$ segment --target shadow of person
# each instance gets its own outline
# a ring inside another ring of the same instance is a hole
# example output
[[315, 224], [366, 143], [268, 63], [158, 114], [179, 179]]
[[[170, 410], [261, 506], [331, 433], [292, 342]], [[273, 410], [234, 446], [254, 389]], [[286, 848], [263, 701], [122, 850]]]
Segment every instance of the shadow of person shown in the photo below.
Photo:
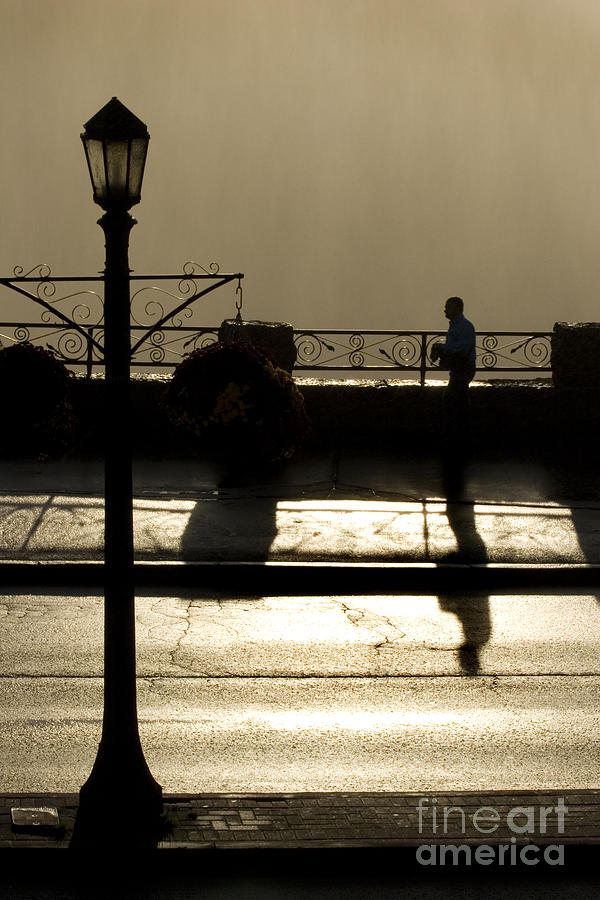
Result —
[[[457, 549], [443, 556], [439, 563], [446, 565], [485, 565], [488, 561], [487, 549], [476, 527], [474, 501], [468, 497], [466, 486], [466, 464], [464, 459], [453, 453], [444, 457], [442, 464], [442, 483], [446, 500], [446, 516], [456, 539]], [[464, 571], [465, 587], [460, 592], [452, 590], [438, 594], [438, 603], [441, 610], [453, 613], [459, 619], [463, 633], [463, 642], [458, 651], [459, 664], [466, 675], [476, 675], [480, 670], [480, 650], [491, 638], [491, 623], [488, 594], [470, 588], [469, 581], [472, 574], [467, 567]]]
[[479, 655], [482, 647], [489, 641], [491, 634], [491, 625], [489, 607], [489, 597], [486, 593], [464, 591], [464, 593], [450, 592], [438, 595], [438, 603], [441, 610], [454, 614], [459, 619], [463, 632], [463, 642], [458, 649], [458, 657], [461, 668], [466, 675], [476, 675], [480, 670], [480, 660]]

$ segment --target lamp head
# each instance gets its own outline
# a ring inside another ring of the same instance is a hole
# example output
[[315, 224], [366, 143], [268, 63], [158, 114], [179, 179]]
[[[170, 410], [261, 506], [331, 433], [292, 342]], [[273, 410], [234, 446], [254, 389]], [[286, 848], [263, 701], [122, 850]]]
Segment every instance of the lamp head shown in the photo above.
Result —
[[126, 108], [117, 98], [113, 98], [87, 122], [81, 135], [93, 189], [94, 201], [106, 210], [118, 209], [127, 210], [140, 201], [143, 175], [149, 139], [149, 135], [145, 124]]

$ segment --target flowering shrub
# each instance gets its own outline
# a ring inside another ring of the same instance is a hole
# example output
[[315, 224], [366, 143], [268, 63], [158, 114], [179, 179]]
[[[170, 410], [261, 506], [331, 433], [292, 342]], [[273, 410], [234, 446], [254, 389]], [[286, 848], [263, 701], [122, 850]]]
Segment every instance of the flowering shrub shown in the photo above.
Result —
[[270, 460], [290, 457], [309, 430], [309, 423], [302, 396], [289, 373], [279, 367], [270, 355], [247, 343], [233, 342], [217, 342], [209, 346], [193, 351], [176, 368], [166, 394], [165, 400], [172, 419], [193, 435], [203, 449], [231, 457], [243, 455]]
[[0, 452], [6, 456], [36, 456], [42, 458], [62, 452], [70, 440], [74, 424], [73, 410], [70, 401], [70, 385], [73, 375], [59, 359], [50, 351], [26, 341], [0, 348], [0, 387], [3, 409], [3, 423], [0, 432]]

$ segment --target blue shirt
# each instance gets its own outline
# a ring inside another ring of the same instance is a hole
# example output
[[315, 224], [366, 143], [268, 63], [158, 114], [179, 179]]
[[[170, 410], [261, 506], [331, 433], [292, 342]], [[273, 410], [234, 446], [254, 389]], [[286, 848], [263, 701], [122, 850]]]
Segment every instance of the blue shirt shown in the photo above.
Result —
[[445, 343], [446, 350], [459, 355], [467, 362], [474, 364], [476, 363], [476, 333], [473, 324], [461, 313], [450, 321]]

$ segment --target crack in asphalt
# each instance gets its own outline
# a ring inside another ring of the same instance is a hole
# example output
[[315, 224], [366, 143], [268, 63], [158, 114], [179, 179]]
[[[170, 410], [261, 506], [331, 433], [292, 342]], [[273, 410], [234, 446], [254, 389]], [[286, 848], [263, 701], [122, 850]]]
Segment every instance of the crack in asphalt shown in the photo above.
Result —
[[185, 605], [184, 606], [183, 627], [181, 633], [177, 639], [173, 650], [169, 651], [168, 656], [170, 657], [171, 663], [174, 666], [185, 671], [187, 668], [177, 661], [176, 656], [181, 653], [181, 644], [189, 632], [191, 625], [191, 620], [190, 611], [194, 600], [184, 601]]
[[[161, 655], [168, 660], [172, 667], [184, 673], [192, 673], [198, 676], [213, 677], [195, 668], [193, 654], [187, 663], [180, 657], [185, 657], [185, 649], [182, 645], [188, 636], [193, 626], [193, 610], [202, 611], [201, 627], [211, 629], [216, 627], [237, 638], [241, 637], [242, 631], [229, 623], [219, 621], [219, 616], [226, 614], [233, 601], [238, 609], [236, 601], [215, 597], [210, 600], [218, 608], [213, 612], [208, 611], [206, 600], [186, 600], [180, 599], [174, 609], [166, 607], [163, 597], [150, 605], [150, 613], [181, 623], [180, 633], [176, 637], [170, 632], [164, 639], [160, 633], [164, 626], [160, 624], [147, 626], [146, 631], [147, 637], [156, 640], [160, 640], [172, 645], [172, 649], [168, 649]], [[235, 673], [221, 670], [218, 677], [235, 677]], [[243, 610], [256, 609], [256, 602], [250, 607], [244, 605]], [[264, 598], [256, 598], [264, 608]], [[247, 638], [246, 643], [254, 643]]]
[[165, 599], [161, 598], [150, 604], [150, 614], [168, 620], [171, 626], [174, 621], [181, 624], [181, 633], [175, 638], [170, 627], [166, 638], [161, 635], [164, 625], [164, 621], [157, 624], [144, 623], [145, 615], [136, 615], [136, 626], [145, 625], [147, 639], [158, 641], [168, 644], [174, 643], [173, 649], [169, 649], [160, 654], [163, 658], [167, 659], [174, 668], [186, 672], [186, 667], [180, 665], [175, 658], [181, 648], [181, 644], [190, 629], [190, 618], [189, 611], [193, 601], [179, 600], [174, 608], [165, 604]]
[[505, 708], [512, 708], [511, 702], [501, 693], [500, 676], [496, 674], [490, 678], [488, 677], [485, 688], [496, 697]]
[[373, 649], [378, 651], [405, 637], [406, 633], [402, 631], [392, 618], [370, 612], [360, 607], [353, 607], [341, 599], [331, 598], [333, 602], [339, 605], [346, 618], [353, 626], [380, 633], [380, 639], [373, 644]]

